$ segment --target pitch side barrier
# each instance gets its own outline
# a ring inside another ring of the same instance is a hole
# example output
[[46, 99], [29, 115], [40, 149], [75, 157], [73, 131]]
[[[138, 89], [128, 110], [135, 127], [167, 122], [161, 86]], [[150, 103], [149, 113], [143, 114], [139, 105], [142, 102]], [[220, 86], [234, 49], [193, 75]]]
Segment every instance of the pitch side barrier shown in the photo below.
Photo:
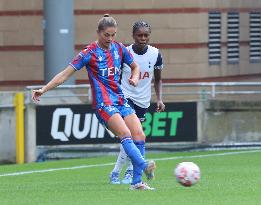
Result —
[[[28, 124], [27, 130], [28, 130], [27, 136], [32, 136], [30, 142], [36, 145], [34, 150], [38, 161], [44, 160], [46, 158], [75, 157], [83, 156], [87, 154], [89, 155], [95, 152], [114, 152], [119, 149], [119, 139], [101, 125], [98, 121], [90, 104], [91, 100], [89, 85], [78, 85], [76, 86], [62, 86], [52, 91], [50, 91], [41, 97], [41, 101], [37, 104], [33, 104], [30, 99], [30, 94], [32, 90], [40, 87], [27, 87], [28, 111], [28, 122], [35, 122], [35, 125]], [[166, 111], [159, 113], [154, 112], [156, 105], [152, 103], [149, 111], [146, 116], [146, 120], [143, 124], [144, 131], [147, 137], [147, 143], [157, 143], [188, 142], [197, 142], [197, 102], [166, 102]], [[186, 129], [187, 125], [191, 129]]]
[[[258, 120], [261, 119], [261, 95], [256, 95], [261, 93], [260, 89], [261, 83], [255, 82], [214, 82], [210, 83], [185, 83], [163, 84], [163, 98], [166, 103], [166, 110], [161, 113], [154, 112], [156, 106], [153, 102], [146, 117], [146, 121], [143, 124], [144, 131], [147, 137], [148, 150], [167, 150], [193, 148], [203, 147], [216, 144], [216, 146], [225, 145], [258, 145], [261, 140], [260, 128], [248, 126], [249, 120], [252, 120], [253, 125], [258, 124]], [[90, 85], [65, 85], [47, 93], [43, 96], [39, 104], [32, 104], [30, 97], [31, 90], [41, 87], [27, 87], [28, 100], [27, 104], [30, 108], [32, 112], [27, 114], [29, 122], [35, 122], [34, 126], [27, 124], [28, 135], [34, 139], [29, 142], [34, 142], [35, 148], [35, 153], [31, 159], [43, 160], [48, 158], [78, 157], [100, 152], [104, 154], [113, 151], [118, 151], [119, 140], [109, 131], [99, 124], [90, 104], [91, 98]]]
[[[163, 150], [168, 151], [200, 148], [204, 147], [235, 146], [259, 146], [261, 141], [261, 98], [260, 91], [261, 83], [247, 82], [229, 82], [225, 83], [214, 82], [210, 83], [183, 83], [163, 84], [163, 97], [167, 109], [161, 113], [155, 112], [154, 94], [152, 104], [143, 124], [144, 131], [147, 136], [148, 150], [158, 151]], [[15, 120], [22, 117], [15, 112], [16, 106], [13, 101], [15, 94], [5, 99], [11, 98], [11, 102], [4, 101], [0, 106], [0, 124], [2, 132], [1, 140], [2, 144], [0, 150], [6, 154], [0, 154], [5, 158], [0, 160], [14, 162], [16, 158], [14, 142], [20, 142], [14, 138], [18, 135], [14, 132], [18, 126], [20, 131], [24, 133], [24, 141], [20, 140], [24, 145], [18, 144], [20, 156], [23, 145], [25, 162], [39, 161], [47, 159], [80, 157], [101, 154], [115, 153], [119, 148], [119, 141], [114, 135], [99, 124], [90, 105], [91, 97], [90, 85], [67, 85], [61, 86], [43, 95], [39, 104], [34, 104], [31, 100], [31, 91], [43, 86], [27, 86], [24, 93], [24, 106], [19, 106], [24, 109], [24, 132]], [[3, 120], [11, 118], [9, 121]]]

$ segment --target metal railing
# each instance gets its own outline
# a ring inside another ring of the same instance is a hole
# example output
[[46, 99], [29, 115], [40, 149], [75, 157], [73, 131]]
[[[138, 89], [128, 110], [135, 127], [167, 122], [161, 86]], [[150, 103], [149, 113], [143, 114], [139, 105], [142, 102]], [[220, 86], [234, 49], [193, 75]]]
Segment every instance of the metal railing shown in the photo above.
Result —
[[1, 91], [0, 94], [0, 109], [3, 108], [14, 108], [14, 99], [13, 99], [15, 95], [18, 92], [12, 91]]
[[[222, 94], [223, 95], [242, 95], [257, 94], [261, 94], [261, 82], [198, 82], [196, 83], [163, 83], [163, 89], [168, 90], [163, 92], [163, 95], [208, 95], [214, 98], [218, 95]], [[74, 90], [84, 88], [88, 90], [87, 92], [77, 93], [77, 96], [82, 97], [80, 96], [91, 97], [91, 90], [89, 84], [83, 84], [79, 85], [62, 85], [54, 89], [56, 90], [60, 89], [61, 90]], [[29, 91], [40, 88], [43, 86], [27, 86], [25, 90]], [[59, 94], [59, 97], [75, 97], [75, 94]], [[47, 94], [42, 97], [47, 98], [58, 97], [57, 95]], [[180, 91], [176, 88], [184, 88], [180, 90]], [[223, 90], [228, 88], [233, 90]]]
[[[53, 92], [49, 92], [40, 97], [45, 98], [52, 98], [63, 97], [67, 98], [74, 97], [86, 97], [88, 101], [91, 101], [91, 88], [90, 84], [81, 84], [77, 85], [61, 85], [52, 90], [53, 91], [61, 90], [66, 91], [74, 91], [71, 93], [66, 93], [62, 92], [53, 94]], [[39, 89], [43, 87], [43, 85], [38, 85], [36, 86], [28, 86], [25, 88], [26, 94], [26, 103], [31, 102], [31, 94], [34, 89]], [[86, 90], [77, 92], [74, 92], [81, 89], [87, 89], [87, 93]]]
[[[177, 96], [187, 96], [187, 100], [191, 96], [195, 96], [201, 100], [206, 100], [210, 98], [214, 99], [221, 95], [225, 95], [230, 97], [235, 96], [241, 95], [246, 96], [253, 96], [261, 94], [261, 82], [198, 82], [194, 83], [163, 83], [163, 98], [168, 97], [172, 99], [171, 97], [174, 96], [173, 99]], [[57, 98], [74, 98], [72, 97], [86, 98], [86, 102], [91, 100], [91, 90], [89, 84], [81, 84], [79, 85], [61, 85], [41, 97], [46, 99]], [[37, 86], [27, 86], [25, 89], [25, 103], [31, 103], [31, 93], [33, 89], [38, 89], [42, 87], [42, 85]], [[13, 103], [10, 97], [10, 102], [6, 101], [0, 101], [0, 108], [9, 108], [13, 107]], [[10, 93], [10, 95], [16, 92], [0, 92], [0, 93], [5, 94]], [[154, 89], [152, 86], [153, 96], [154, 94]], [[72, 91], [70, 92], [60, 92], [62, 91]], [[261, 101], [261, 95], [260, 98]]]
[[[162, 94], [167, 95], [209, 95], [213, 98], [220, 94], [225, 95], [240, 95], [257, 94], [261, 94], [261, 82], [199, 82], [197, 83], [167, 83], [163, 84], [163, 88], [173, 87], [177, 88], [178, 87], [188, 88], [189, 87], [194, 89], [185, 92], [184, 90], [178, 91], [165, 92]], [[227, 87], [233, 88], [237, 88], [237, 90], [219, 90], [217, 89], [224, 88], [229, 88]], [[255, 87], [255, 89], [250, 90], [252, 89], [246, 88], [248, 89], [242, 89], [242, 87]], [[195, 88], [196, 88], [198, 89], [196, 91]]]

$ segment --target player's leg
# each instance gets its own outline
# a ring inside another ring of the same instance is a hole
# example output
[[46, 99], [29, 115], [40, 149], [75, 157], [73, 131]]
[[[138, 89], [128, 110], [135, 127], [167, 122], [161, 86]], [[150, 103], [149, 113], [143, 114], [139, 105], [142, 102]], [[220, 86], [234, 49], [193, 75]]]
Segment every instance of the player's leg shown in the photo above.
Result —
[[[145, 119], [145, 115], [147, 111], [147, 109], [146, 108], [142, 108], [138, 106], [130, 99], [128, 99], [128, 103], [135, 111], [137, 117], [133, 117], [136, 119], [130, 119], [130, 121], [127, 119], [125, 121], [133, 136], [134, 142], [140, 151], [143, 157], [145, 157], [145, 139], [146, 137], [144, 133], [140, 122], [144, 121]], [[131, 121], [132, 121], [135, 120], [135, 123], [130, 122]]]
[[[110, 183], [113, 184], [120, 184], [119, 176], [121, 171], [123, 167], [126, 163], [128, 161], [130, 161], [121, 144], [120, 147], [120, 151], [118, 155], [117, 160], [113, 169], [110, 175]], [[122, 182], [125, 183], [125, 181]]]
[[125, 122], [122, 117], [119, 113], [123, 112], [129, 114], [136, 116], [133, 109], [129, 107], [129, 106], [125, 108], [125, 106], [120, 106], [121, 112], [118, 108], [111, 106], [105, 106], [100, 109], [96, 110], [96, 115], [99, 121], [103, 124], [107, 126], [110, 130], [111, 131], [120, 138], [121, 142], [122, 145], [126, 153], [131, 160], [133, 165], [134, 165], [134, 171], [137, 175], [141, 176], [137, 179], [137, 183], [140, 183], [143, 170], [146, 169], [147, 165], [139, 150], [133, 142], [132, 138], [131, 133]]
[[[132, 114], [125, 117], [124, 120], [126, 124], [130, 130], [133, 137], [134, 142], [136, 146], [139, 150], [142, 155], [144, 156], [145, 152], [145, 137], [141, 124], [139, 120], [135, 114]], [[156, 167], [155, 162], [152, 161], [147, 163], [146, 169], [144, 169], [145, 173], [147, 176], [148, 179], [148, 175], [153, 175], [154, 177], [154, 170]], [[133, 185], [138, 184], [139, 181], [141, 181], [141, 177], [140, 173], [135, 172], [136, 166], [137, 165], [133, 164], [133, 181], [132, 183]]]
[[[95, 113], [100, 123], [104, 124], [105, 125], [116, 135], [120, 138], [121, 142], [122, 145], [126, 153], [131, 160], [134, 167], [134, 172], [138, 176], [140, 176], [136, 183], [132, 185], [132, 189], [151, 189], [151, 188], [143, 183], [142, 184], [141, 178], [143, 170], [148, 171], [152, 171], [151, 166], [147, 163], [146, 162], [142, 156], [139, 150], [133, 142], [130, 131], [122, 117], [123, 113], [119, 111], [119, 109], [112, 106], [105, 106], [100, 109], [96, 110], [96, 112]], [[129, 108], [128, 112], [124, 112], [127, 113], [136, 116], [133, 110], [129, 107], [127, 108]], [[123, 110], [125, 109], [123, 108], [119, 108]]]
[[144, 133], [140, 122], [136, 115], [132, 114], [125, 117], [124, 120], [131, 133], [132, 136], [135, 144], [140, 151], [143, 157], [144, 157], [145, 153], [145, 138], [146, 138]]
[[[122, 145], [126, 153], [130, 158], [132, 162], [133, 164], [133, 162], [140, 167], [146, 167], [146, 165], [145, 161], [140, 152], [133, 142], [130, 130], [129, 129], [126, 125], [123, 119], [119, 113], [116, 113], [110, 117], [107, 124], [108, 124], [108, 128], [116, 135], [120, 138], [121, 142]], [[133, 114], [133, 115], [137, 116], [134, 114]]]
[[[107, 127], [110, 127], [111, 131], [112, 131], [121, 138], [121, 136], [131, 136], [130, 132], [122, 118], [119, 114], [120, 112], [118, 108], [113, 106], [105, 106], [100, 109], [96, 111], [96, 115], [99, 121]], [[113, 170], [110, 175], [110, 182], [113, 184], [120, 184], [119, 176], [123, 165], [126, 163], [129, 158], [125, 152], [123, 147], [121, 144], [121, 147], [119, 155], [117, 161]], [[126, 107], [127, 112], [124, 113], [126, 114], [130, 114], [135, 112], [130, 106], [126, 105]], [[115, 127], [115, 125], [119, 125], [119, 127]], [[115, 117], [114, 114], [118, 114]], [[116, 119], [114, 124], [114, 118]], [[125, 106], [119, 106], [121, 107], [125, 107]], [[118, 131], [124, 131], [122, 132], [124, 133], [120, 132]], [[125, 133], [123, 132], [127, 132], [128, 133]], [[117, 120], [118, 117], [118, 122]]]
[[[143, 141], [145, 140], [145, 136], [141, 127], [139, 120], [136, 115], [132, 114], [125, 117], [124, 120], [126, 124], [132, 132], [132, 134], [135, 134], [135, 136], [133, 136], [133, 139], [134, 143], [139, 150], [142, 156], [144, 156], [144, 148], [143, 150], [142, 146], [137, 146], [137, 141]], [[132, 184], [136, 184], [140, 182], [142, 178], [142, 173], [144, 172], [138, 173], [136, 171], [136, 166], [137, 165], [133, 164], [133, 177]]]
[[[128, 103], [135, 111], [138, 118], [141, 123], [145, 121], [145, 116], [147, 112], [148, 108], [143, 108], [137, 105], [130, 99], [128, 99]], [[134, 140], [135, 145], [137, 146], [144, 158], [145, 158], [145, 140]], [[147, 179], [150, 180], [154, 179], [154, 172], [145, 172], [146, 174]], [[155, 162], [148, 162], [152, 165], [150, 166], [154, 166], [155, 164]], [[135, 132], [137, 130], [134, 128], [130, 128], [131, 132], [134, 129]], [[134, 139], [137, 134], [133, 133], [132, 133], [133, 136], [134, 134]], [[138, 135], [139, 133], [141, 131], [138, 131]], [[131, 127], [131, 124], [130, 125]], [[142, 130], [142, 127], [141, 128]]]
[[[121, 139], [121, 143], [126, 153], [131, 160], [133, 165], [133, 180], [131, 184], [131, 189], [153, 190], [153, 188], [151, 188], [146, 184], [142, 182], [142, 174], [144, 170], [146, 172], [145, 173], [154, 171], [155, 167], [152, 167], [150, 163], [146, 163], [145, 159], [144, 159], [136, 145], [133, 142], [132, 138], [130, 137], [130, 133], [128, 134], [125, 129], [124, 126], [127, 128], [126, 124], [121, 122], [121, 118], [123, 122], [124, 122], [120, 115], [119, 114], [115, 114], [110, 118], [108, 122], [108, 126], [112, 132], [114, 132]], [[133, 114], [131, 114], [135, 116], [137, 115]]]
[[[143, 131], [139, 120], [136, 114], [129, 112], [131, 111], [133, 106], [128, 105], [130, 104], [125, 104], [119, 108], [126, 124], [129, 129], [130, 129], [131, 133], [136, 135], [131, 137], [133, 137], [133, 141], [136, 146], [139, 150], [141, 154], [143, 157], [144, 159], [144, 150], [141, 146], [137, 146], [137, 141], [145, 141], [145, 136]], [[142, 178], [143, 170], [141, 171], [136, 167], [137, 165], [133, 163], [133, 175], [132, 184], [136, 184], [140, 182], [141, 182]], [[134, 170], [139, 170], [138, 172]]]
[[127, 168], [124, 174], [124, 176], [121, 182], [124, 184], [130, 184], [132, 183], [133, 175], [133, 166], [130, 159], [129, 158], [128, 156], [126, 160], [127, 162]]
[[[128, 99], [128, 104], [134, 109], [136, 114], [140, 121], [141, 122], [145, 121], [145, 116], [147, 112], [148, 108], [143, 108], [137, 105], [129, 98]], [[133, 167], [131, 163], [132, 162], [126, 162], [128, 163], [127, 168], [125, 172], [124, 177], [122, 181], [122, 183], [130, 183], [132, 181], [131, 178], [133, 175]], [[145, 159], [145, 141], [143, 142], [144, 141], [139, 142], [135, 141], [134, 142], [138, 148], [139, 150], [140, 148], [141, 153]]]

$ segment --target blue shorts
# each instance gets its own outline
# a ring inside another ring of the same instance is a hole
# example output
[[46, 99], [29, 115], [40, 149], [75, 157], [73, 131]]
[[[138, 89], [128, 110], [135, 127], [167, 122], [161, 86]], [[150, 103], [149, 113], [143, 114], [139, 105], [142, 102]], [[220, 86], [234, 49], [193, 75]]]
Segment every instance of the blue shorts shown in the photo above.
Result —
[[108, 120], [109, 120], [111, 116], [117, 113], [119, 113], [123, 118], [131, 114], [135, 113], [135, 111], [129, 104], [125, 103], [124, 105], [113, 105], [103, 106], [96, 110], [95, 113], [97, 118], [99, 122], [107, 127]]
[[131, 99], [127, 98], [128, 102], [129, 105], [135, 110], [136, 114], [140, 121], [140, 122], [144, 122], [145, 120], [145, 116], [147, 112], [148, 108], [142, 108], [135, 104], [134, 103]]

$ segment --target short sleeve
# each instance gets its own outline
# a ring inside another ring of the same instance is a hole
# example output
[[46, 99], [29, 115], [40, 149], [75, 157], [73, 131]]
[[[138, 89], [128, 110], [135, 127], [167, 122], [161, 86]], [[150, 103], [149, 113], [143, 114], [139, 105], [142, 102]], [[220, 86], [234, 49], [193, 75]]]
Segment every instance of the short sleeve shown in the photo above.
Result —
[[134, 60], [132, 55], [128, 50], [123, 44], [120, 44], [122, 48], [123, 62], [124, 63], [128, 64], [126, 65], [131, 65], [132, 64]]
[[154, 69], [162, 69], [163, 67], [163, 59], [161, 54], [159, 51], [158, 55], [157, 60], [154, 67], [156, 68]]
[[79, 70], [85, 66], [87, 64], [88, 64], [90, 57], [90, 56], [87, 51], [86, 49], [84, 50], [83, 50], [77, 55], [76, 55], [72, 61], [73, 62], [68, 63], [76, 70]]

